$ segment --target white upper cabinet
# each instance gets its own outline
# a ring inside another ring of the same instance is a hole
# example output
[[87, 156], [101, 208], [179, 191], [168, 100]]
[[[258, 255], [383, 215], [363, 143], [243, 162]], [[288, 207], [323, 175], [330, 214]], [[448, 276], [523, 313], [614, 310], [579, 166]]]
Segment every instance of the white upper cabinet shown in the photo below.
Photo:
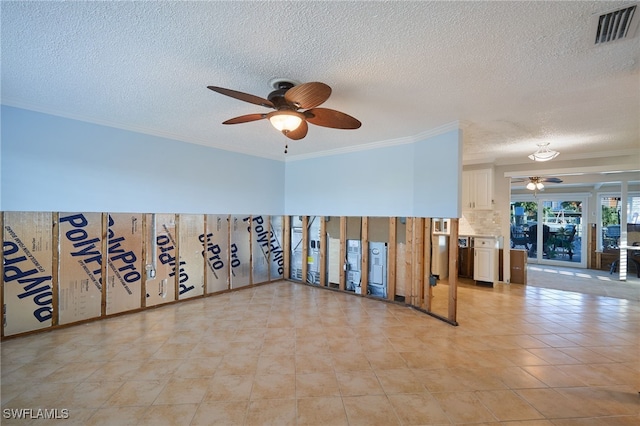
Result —
[[463, 171], [462, 182], [463, 186], [462, 195], [462, 210], [491, 210], [493, 207], [493, 169], [478, 169], [480, 170]]

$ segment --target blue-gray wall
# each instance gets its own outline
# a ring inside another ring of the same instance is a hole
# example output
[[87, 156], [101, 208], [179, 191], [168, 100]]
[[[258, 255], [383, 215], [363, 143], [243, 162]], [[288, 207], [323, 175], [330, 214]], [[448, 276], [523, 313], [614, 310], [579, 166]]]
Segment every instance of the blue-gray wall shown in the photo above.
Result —
[[160, 212], [181, 213], [242, 213], [283, 214], [284, 163], [280, 162], [74, 120], [3, 106], [2, 111], [2, 211]]
[[287, 163], [285, 182], [285, 208], [286, 214], [336, 216], [460, 217], [460, 193], [462, 136], [458, 129], [430, 137], [413, 143], [298, 161]]
[[437, 217], [452, 218], [461, 216], [461, 193], [462, 155], [462, 131], [457, 129], [449, 132], [430, 137], [414, 144], [413, 160], [414, 174], [413, 184], [414, 204], [413, 217]]
[[404, 144], [308, 159], [285, 162], [266, 159], [15, 108], [2, 105], [1, 186], [0, 211], [21, 211], [143, 212], [298, 215], [456, 217], [460, 215], [460, 184], [462, 137], [458, 129]]

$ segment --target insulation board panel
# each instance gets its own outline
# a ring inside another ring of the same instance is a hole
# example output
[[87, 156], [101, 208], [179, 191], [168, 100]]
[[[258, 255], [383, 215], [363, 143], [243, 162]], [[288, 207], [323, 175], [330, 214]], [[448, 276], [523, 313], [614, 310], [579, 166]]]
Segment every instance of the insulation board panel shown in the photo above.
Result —
[[251, 249], [249, 216], [245, 215], [231, 215], [231, 222], [230, 249], [231, 278], [231, 288], [238, 288], [246, 286], [251, 283]]
[[58, 323], [64, 325], [101, 316], [102, 296], [102, 213], [59, 213], [59, 258], [58, 293]]
[[198, 238], [203, 234], [205, 228], [204, 221], [204, 215], [190, 214], [181, 214], [179, 217], [179, 251], [178, 294], [178, 299], [184, 299], [201, 295], [204, 293], [204, 261], [202, 255], [202, 244]]
[[270, 254], [269, 241], [270, 233], [269, 216], [256, 215], [251, 217], [251, 234], [252, 242], [251, 246], [252, 250], [252, 282], [255, 283], [269, 282], [269, 260]]
[[207, 215], [206, 220], [206, 234], [201, 235], [199, 239], [202, 245], [202, 254], [206, 263], [206, 271], [207, 293], [213, 293], [229, 289], [229, 217], [226, 215]]
[[143, 228], [142, 223], [143, 215], [139, 213], [109, 213], [107, 221], [107, 246], [106, 291], [107, 296], [106, 314], [109, 315], [141, 308], [141, 295], [144, 273], [142, 248], [143, 244]]
[[271, 216], [271, 231], [269, 240], [270, 260], [270, 279], [275, 280], [282, 279], [284, 275], [284, 251], [282, 243], [283, 241], [283, 216]]
[[155, 214], [155, 233], [156, 255], [154, 260], [152, 247], [153, 241], [153, 214], [146, 214], [147, 243], [146, 252], [146, 264], [149, 265], [155, 264], [155, 277], [151, 277], [147, 276], [145, 283], [146, 299], [146, 306], [152, 306], [173, 301], [175, 300], [175, 279], [176, 252], [175, 229], [175, 214]]
[[53, 289], [52, 285], [53, 261], [52, 213], [46, 212], [4, 212], [3, 244], [4, 282], [3, 330], [5, 336], [46, 328], [52, 326], [53, 306]]

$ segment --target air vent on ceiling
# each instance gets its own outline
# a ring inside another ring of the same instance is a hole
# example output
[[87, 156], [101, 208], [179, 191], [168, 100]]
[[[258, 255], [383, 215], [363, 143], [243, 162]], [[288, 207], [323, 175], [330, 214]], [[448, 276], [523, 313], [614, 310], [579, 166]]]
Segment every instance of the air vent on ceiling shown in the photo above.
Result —
[[637, 5], [631, 5], [604, 13], [599, 15], [594, 15], [593, 22], [593, 40], [595, 45], [599, 45], [634, 37], [638, 24], [638, 20]]

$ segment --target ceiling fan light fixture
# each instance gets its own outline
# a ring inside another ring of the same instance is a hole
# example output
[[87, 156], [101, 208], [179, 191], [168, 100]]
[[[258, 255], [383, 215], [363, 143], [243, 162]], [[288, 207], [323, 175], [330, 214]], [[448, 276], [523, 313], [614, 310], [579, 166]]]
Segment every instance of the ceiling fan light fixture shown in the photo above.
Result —
[[559, 155], [559, 151], [550, 150], [548, 147], [549, 143], [542, 143], [538, 144], [538, 150], [532, 154], [527, 157], [534, 161], [542, 162], [551, 160], [555, 158]]
[[544, 185], [539, 177], [532, 177], [528, 179], [530, 180], [529, 181], [526, 186], [526, 189], [530, 190], [535, 191], [543, 190], [545, 186]]
[[296, 130], [300, 125], [303, 119], [303, 115], [294, 111], [278, 111], [269, 115], [269, 120], [274, 127], [278, 130], [282, 132], [288, 132]]

